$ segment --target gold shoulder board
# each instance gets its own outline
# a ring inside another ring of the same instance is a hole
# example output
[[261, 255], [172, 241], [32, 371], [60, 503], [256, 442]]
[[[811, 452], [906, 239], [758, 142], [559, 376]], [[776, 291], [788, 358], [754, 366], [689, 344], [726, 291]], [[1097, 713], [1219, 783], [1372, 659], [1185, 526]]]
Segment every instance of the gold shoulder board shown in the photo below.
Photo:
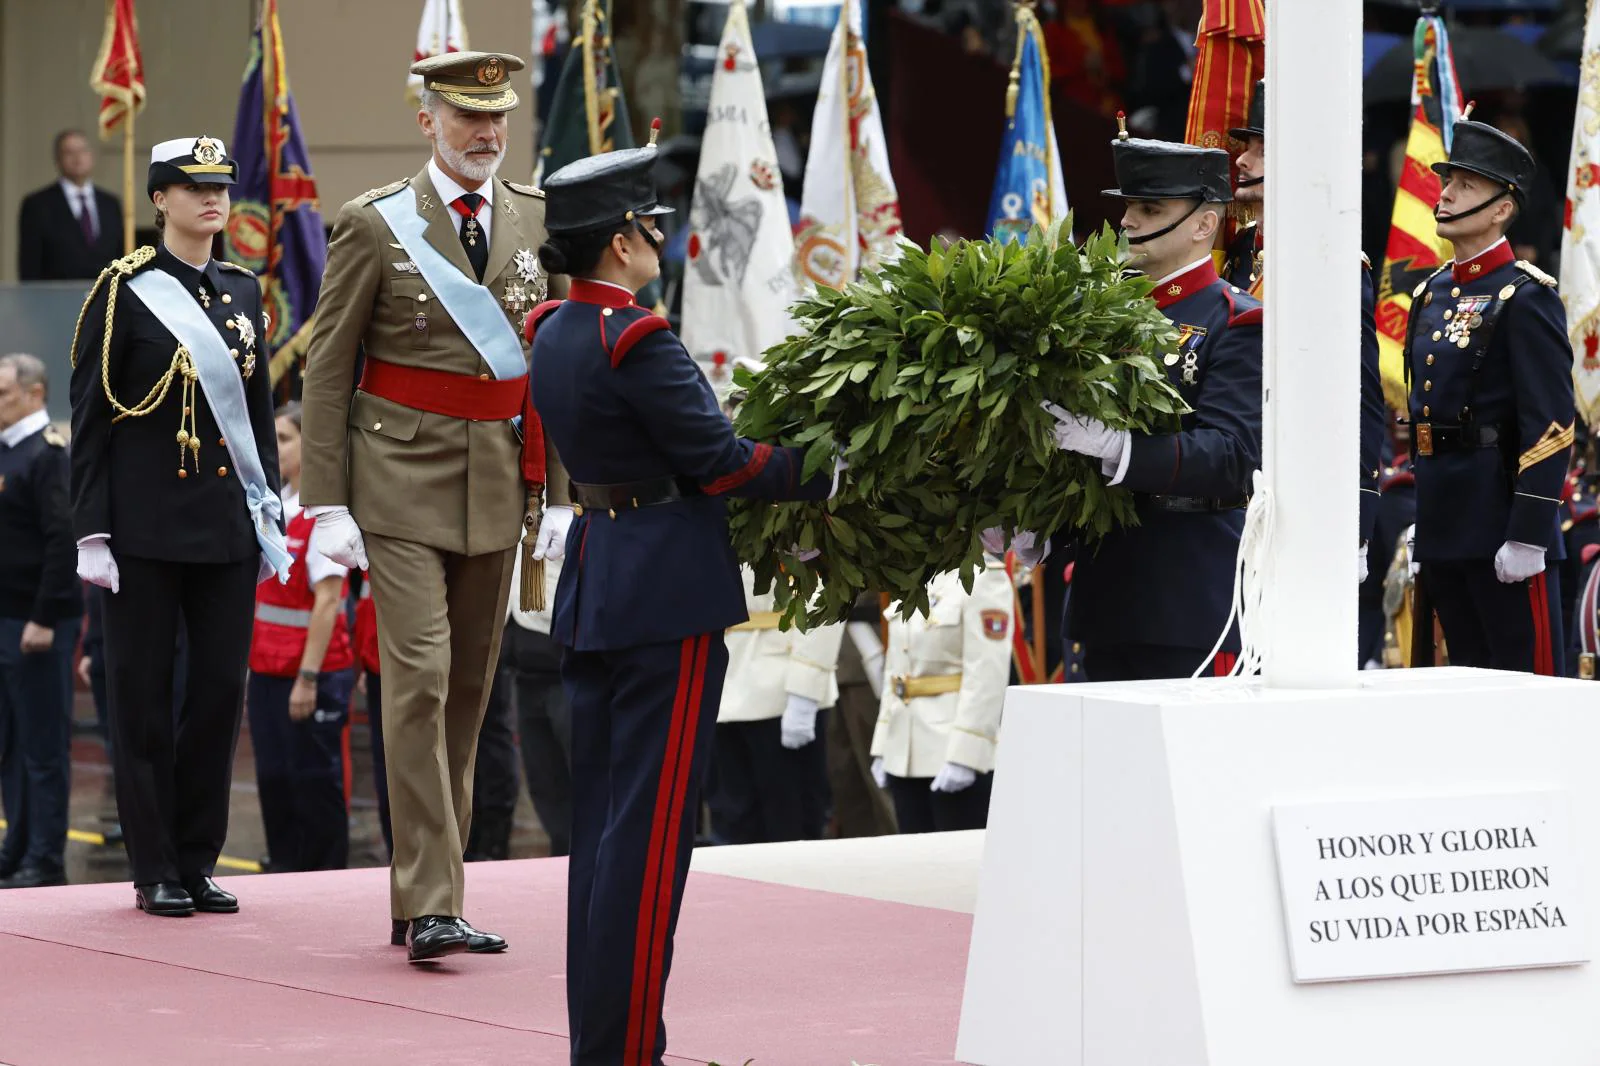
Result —
[[542, 190], [534, 186], [512, 182], [508, 179], [501, 178], [502, 183], [511, 190], [520, 194], [527, 195], [543, 199], [545, 195]]
[[1558, 283], [1556, 279], [1528, 261], [1519, 259], [1515, 262], [1516, 266], [1534, 280], [1545, 286], [1555, 288]]
[[234, 271], [253, 277], [255, 276], [253, 272], [247, 268], [235, 263], [223, 260], [218, 260], [218, 265], [220, 269]]
[[52, 447], [63, 448], [67, 443], [66, 439], [60, 431], [55, 425], [51, 424], [44, 429], [42, 435], [45, 442]]
[[391, 194], [409, 185], [410, 178], [403, 178], [387, 185], [369, 190], [355, 199], [364, 204]]

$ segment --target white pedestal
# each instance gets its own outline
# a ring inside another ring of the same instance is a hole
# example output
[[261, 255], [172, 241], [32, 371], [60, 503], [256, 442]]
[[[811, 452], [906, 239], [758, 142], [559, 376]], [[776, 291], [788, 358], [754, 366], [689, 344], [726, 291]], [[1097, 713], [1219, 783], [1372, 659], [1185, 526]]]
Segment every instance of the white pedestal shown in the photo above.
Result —
[[1229, 680], [1013, 688], [1007, 696], [956, 1057], [979, 1066], [1343, 1066], [1353, 1063], [1537, 1063], [1541, 1066], [1593, 1066], [1600, 1061], [1600, 968], [1595, 965], [1300, 985], [1291, 978], [1270, 811], [1280, 804], [1556, 790], [1569, 793], [1584, 923], [1591, 931], [1600, 916], [1600, 692], [1593, 683], [1460, 669], [1368, 672], [1357, 690], [1265, 690], [1258, 682]]

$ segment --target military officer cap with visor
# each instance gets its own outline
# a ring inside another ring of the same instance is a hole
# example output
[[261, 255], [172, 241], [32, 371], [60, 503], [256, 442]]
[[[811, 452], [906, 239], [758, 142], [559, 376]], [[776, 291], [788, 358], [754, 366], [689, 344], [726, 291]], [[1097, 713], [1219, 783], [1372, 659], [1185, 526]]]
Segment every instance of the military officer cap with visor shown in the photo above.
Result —
[[226, 145], [218, 139], [202, 135], [196, 138], [178, 138], [161, 142], [152, 147], [147, 182], [147, 193], [152, 199], [157, 190], [170, 185], [205, 184], [233, 185], [238, 180], [238, 163], [227, 156]]
[[518, 107], [519, 98], [512, 85], [509, 74], [524, 68], [525, 62], [514, 54], [471, 51], [448, 52], [417, 61], [410, 68], [410, 72], [423, 77], [423, 87], [460, 109], [479, 112], [506, 112]]
[[1129, 244], [1142, 244], [1168, 234], [1207, 203], [1230, 203], [1233, 199], [1229, 155], [1222, 150], [1166, 141], [1131, 138], [1127, 134], [1124, 114], [1118, 112], [1120, 135], [1112, 142], [1113, 161], [1118, 187], [1102, 191], [1104, 195], [1129, 200], [1189, 199], [1197, 202], [1186, 214], [1160, 230], [1129, 239]]
[[639, 219], [673, 213], [674, 208], [660, 204], [653, 173], [659, 155], [653, 144], [655, 133], [652, 129], [652, 145], [643, 148], [623, 149], [582, 158], [559, 169], [543, 183], [546, 200], [545, 225], [550, 236], [577, 236], [614, 231], [631, 224], [654, 246], [658, 243], [640, 223]]
[[1265, 79], [1259, 79], [1254, 86], [1245, 125], [1241, 127], [1230, 128], [1229, 133], [1231, 137], [1240, 141], [1246, 141], [1251, 137], [1265, 137]]
[[1529, 151], [1517, 140], [1488, 124], [1472, 120], [1464, 116], [1455, 123], [1448, 161], [1433, 164], [1432, 169], [1447, 181], [1450, 170], [1458, 169], [1470, 172], [1505, 186], [1504, 190], [1478, 206], [1451, 216], [1452, 221], [1484, 209], [1507, 193], [1511, 193], [1519, 208], [1525, 205], [1525, 189], [1535, 176], [1535, 163]]

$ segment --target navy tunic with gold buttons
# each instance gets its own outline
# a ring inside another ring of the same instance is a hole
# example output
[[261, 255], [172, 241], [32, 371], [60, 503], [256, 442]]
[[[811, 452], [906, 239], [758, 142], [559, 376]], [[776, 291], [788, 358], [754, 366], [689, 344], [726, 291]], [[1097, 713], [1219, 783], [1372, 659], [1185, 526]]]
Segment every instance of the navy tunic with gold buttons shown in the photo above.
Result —
[[1416, 559], [1423, 564], [1422, 578], [1438, 612], [1452, 663], [1560, 673], [1562, 644], [1557, 569], [1552, 565], [1530, 581], [1502, 584], [1495, 577], [1493, 560], [1504, 543], [1515, 542], [1544, 549], [1550, 565], [1565, 557], [1558, 513], [1574, 433], [1575, 413], [1571, 353], [1563, 307], [1551, 279], [1515, 258], [1504, 239], [1473, 259], [1446, 265], [1415, 292], [1406, 356], [1417, 493]]

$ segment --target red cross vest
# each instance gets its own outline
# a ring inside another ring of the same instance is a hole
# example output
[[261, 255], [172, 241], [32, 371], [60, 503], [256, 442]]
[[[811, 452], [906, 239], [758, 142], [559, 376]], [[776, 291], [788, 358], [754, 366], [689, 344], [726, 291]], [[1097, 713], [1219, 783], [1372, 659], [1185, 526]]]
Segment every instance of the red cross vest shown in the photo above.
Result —
[[[286, 542], [292, 561], [288, 583], [267, 580], [258, 586], [254, 627], [249, 666], [253, 672], [267, 676], [295, 677], [299, 671], [316, 596], [309, 580], [305, 559], [315, 520], [302, 511], [287, 523]], [[336, 615], [334, 629], [319, 672], [328, 672], [350, 668], [355, 662], [343, 612]]]

